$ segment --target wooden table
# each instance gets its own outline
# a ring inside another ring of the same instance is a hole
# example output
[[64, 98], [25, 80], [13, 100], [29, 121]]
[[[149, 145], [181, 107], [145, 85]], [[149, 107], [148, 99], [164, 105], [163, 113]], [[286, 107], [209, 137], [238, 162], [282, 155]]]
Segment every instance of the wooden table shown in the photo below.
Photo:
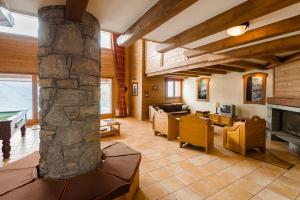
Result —
[[8, 112], [0, 112], [0, 138], [3, 142], [2, 150], [3, 154], [3, 159], [8, 159], [10, 156], [10, 149], [11, 151], [10, 140], [11, 138], [15, 132], [20, 129], [21, 131], [22, 137], [25, 136], [26, 128], [25, 128], [27, 116], [27, 111], [12, 111]]
[[103, 137], [113, 135], [120, 135], [120, 127], [121, 123], [116, 121], [113, 119], [104, 119], [106, 120], [101, 120], [100, 123], [100, 131], [101, 137]]

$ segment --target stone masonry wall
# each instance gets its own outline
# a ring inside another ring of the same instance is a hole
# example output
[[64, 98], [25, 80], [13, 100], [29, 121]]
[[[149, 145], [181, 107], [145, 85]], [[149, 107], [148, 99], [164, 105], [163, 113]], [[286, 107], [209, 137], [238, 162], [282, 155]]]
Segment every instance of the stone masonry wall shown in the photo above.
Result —
[[64, 18], [64, 6], [51, 6], [42, 8], [39, 11], [38, 61], [39, 69], [40, 99], [40, 117], [41, 121], [40, 142], [40, 152], [41, 156], [39, 168], [40, 176], [52, 178], [64, 179], [85, 173], [96, 168], [101, 163], [101, 152], [98, 134], [99, 124], [99, 108], [100, 92], [99, 83], [100, 71], [99, 48], [100, 27], [98, 22], [90, 13], [85, 13], [81, 23], [75, 23]]

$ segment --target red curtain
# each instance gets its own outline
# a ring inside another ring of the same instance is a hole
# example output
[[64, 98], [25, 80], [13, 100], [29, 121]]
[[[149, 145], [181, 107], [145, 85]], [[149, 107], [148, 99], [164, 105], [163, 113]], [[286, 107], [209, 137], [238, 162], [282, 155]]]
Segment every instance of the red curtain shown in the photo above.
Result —
[[112, 34], [112, 48], [114, 57], [115, 65], [116, 76], [118, 81], [119, 89], [119, 106], [120, 114], [119, 112], [120, 117], [126, 117], [127, 115], [127, 110], [125, 94], [126, 93], [125, 82], [125, 48], [118, 45], [117, 42], [118, 35], [114, 34]]

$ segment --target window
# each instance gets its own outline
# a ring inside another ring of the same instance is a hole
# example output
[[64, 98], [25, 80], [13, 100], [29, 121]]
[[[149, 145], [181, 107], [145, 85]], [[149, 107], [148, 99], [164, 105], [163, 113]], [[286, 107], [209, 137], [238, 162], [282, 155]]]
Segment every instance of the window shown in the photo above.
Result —
[[0, 74], [0, 111], [13, 111], [26, 110], [28, 111], [27, 116], [28, 119], [32, 119], [33, 108], [32, 91], [32, 76], [30, 75], [16, 75]]
[[112, 79], [109, 79], [101, 78], [100, 89], [101, 93], [100, 100], [100, 113], [103, 114], [111, 114], [112, 112]]
[[12, 27], [10, 27], [0, 26], [0, 32], [3, 32], [15, 34], [29, 36], [33, 37], [37, 37], [38, 35], [38, 21], [37, 17], [30, 16], [17, 13], [11, 12], [11, 14], [14, 19], [15, 25]]
[[182, 91], [181, 93], [182, 87], [182, 80], [178, 79], [166, 79], [166, 90], [167, 98], [181, 98], [181, 97]]
[[111, 49], [111, 33], [103, 31], [100, 31], [100, 44], [101, 48], [106, 48]]
[[[38, 37], [38, 26], [39, 26], [37, 17], [27, 15], [11, 12], [11, 14], [14, 19], [15, 25], [11, 27], [0, 26], [0, 32], [2, 32], [20, 35], [35, 37]], [[111, 33], [104, 31], [100, 31], [100, 47], [102, 48], [106, 48], [111, 49]]]

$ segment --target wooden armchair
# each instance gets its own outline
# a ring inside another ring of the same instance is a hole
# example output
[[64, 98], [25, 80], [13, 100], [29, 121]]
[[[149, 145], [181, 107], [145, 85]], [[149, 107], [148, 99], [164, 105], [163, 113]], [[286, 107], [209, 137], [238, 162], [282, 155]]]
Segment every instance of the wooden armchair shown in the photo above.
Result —
[[156, 135], [160, 133], [161, 134], [167, 135], [167, 138], [168, 140], [175, 139], [178, 137], [179, 133], [179, 120], [177, 120], [172, 114], [168, 114], [161, 109], [157, 111], [156, 111], [154, 115], [153, 124], [153, 129]]
[[182, 147], [184, 143], [188, 143], [196, 146], [200, 146], [205, 148], [205, 152], [208, 153], [208, 152], [214, 145], [214, 129], [209, 119], [196, 116], [197, 115], [190, 114], [189, 115], [182, 117], [180, 121], [179, 128], [179, 135], [180, 147]]
[[264, 151], [265, 150], [266, 136], [266, 120], [262, 119], [257, 116], [254, 116], [250, 119], [248, 119], [244, 122], [237, 122], [231, 127], [224, 127], [223, 138], [223, 144], [224, 148], [237, 152], [243, 155], [246, 155], [246, 151], [249, 149], [255, 148], [259, 148]]

